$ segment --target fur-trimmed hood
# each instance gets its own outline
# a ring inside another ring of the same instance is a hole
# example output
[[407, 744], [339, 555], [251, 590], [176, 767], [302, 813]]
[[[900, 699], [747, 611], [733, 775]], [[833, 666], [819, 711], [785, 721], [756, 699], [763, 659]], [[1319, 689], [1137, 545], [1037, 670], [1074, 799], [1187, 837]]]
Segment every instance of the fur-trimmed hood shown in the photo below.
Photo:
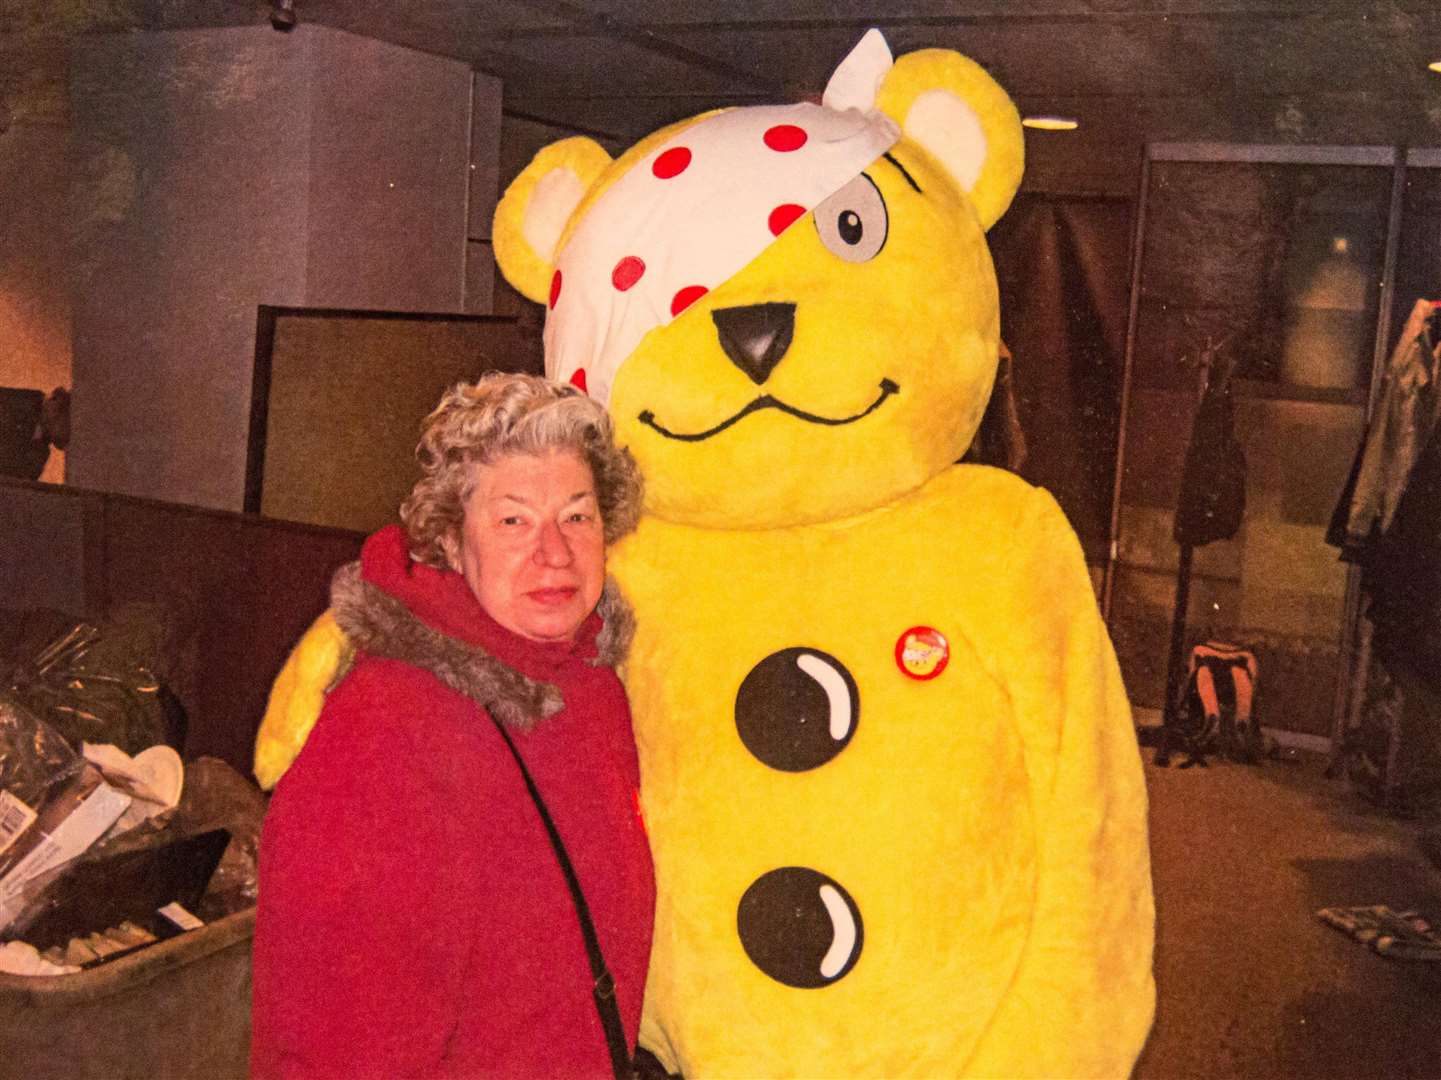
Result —
[[[475, 701], [506, 725], [525, 731], [565, 708], [561, 690], [554, 684], [528, 677], [475, 644], [454, 638], [425, 623], [400, 600], [365, 578], [359, 561], [342, 566], [332, 578], [331, 609], [354, 650], [403, 662], [433, 673], [443, 684]], [[595, 642], [597, 653], [588, 663], [613, 667], [625, 659], [634, 630], [634, 616], [613, 580], [608, 579], [596, 612], [604, 622]], [[336, 681], [349, 667], [353, 654], [343, 664]]]

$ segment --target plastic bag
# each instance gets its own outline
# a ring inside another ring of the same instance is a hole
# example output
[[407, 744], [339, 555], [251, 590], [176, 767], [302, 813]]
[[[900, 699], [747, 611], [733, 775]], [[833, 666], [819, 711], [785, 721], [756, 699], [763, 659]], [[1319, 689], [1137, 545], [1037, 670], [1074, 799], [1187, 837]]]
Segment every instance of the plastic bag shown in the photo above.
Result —
[[260, 832], [266, 808], [266, 799], [252, 781], [221, 760], [211, 757], [202, 757], [188, 764], [186, 790], [178, 807], [173, 812], [172, 829], [188, 834], [219, 827], [230, 832], [232, 839], [221, 860], [196, 913], [208, 921], [255, 905], [258, 894], [258, 855]]
[[[256, 905], [258, 841], [266, 800], [253, 784], [219, 759], [204, 757], [189, 764], [179, 804], [125, 832], [102, 839], [73, 862], [34, 879], [27, 888], [23, 903], [11, 917], [7, 933], [44, 949], [64, 942], [67, 938], [102, 932], [124, 917], [159, 933], [153, 915], [162, 903], [179, 899], [187, 912], [205, 924]], [[154, 863], [145, 861], [150, 854], [163, 857]], [[224, 850], [211, 842], [217, 836]]]
[[202, 757], [186, 764], [185, 782], [178, 805], [123, 833], [105, 838], [84, 855], [85, 862], [152, 847], [219, 828], [229, 831], [231, 840], [207, 888], [199, 915], [207, 921], [254, 905], [257, 895], [258, 842], [267, 801], [252, 782], [217, 757]]
[[41, 645], [15, 643], [19, 653], [7, 679], [11, 694], [54, 728], [77, 749], [84, 742], [114, 744], [131, 756], [162, 742], [182, 751], [186, 724], [184, 709], [157, 674], [165, 633], [164, 620], [156, 611], [139, 607], [124, 610], [102, 624], [70, 620]]
[[85, 761], [55, 730], [22, 704], [9, 696], [0, 695], [0, 875], [7, 867], [6, 852], [29, 824], [28, 818], [61, 792], [84, 769]]
[[12, 699], [0, 696], [0, 933], [35, 894], [36, 882], [58, 867], [66, 865], [103, 835], [129, 806], [130, 797], [106, 785], [98, 771], [75, 752], [57, 732], [27, 708]]

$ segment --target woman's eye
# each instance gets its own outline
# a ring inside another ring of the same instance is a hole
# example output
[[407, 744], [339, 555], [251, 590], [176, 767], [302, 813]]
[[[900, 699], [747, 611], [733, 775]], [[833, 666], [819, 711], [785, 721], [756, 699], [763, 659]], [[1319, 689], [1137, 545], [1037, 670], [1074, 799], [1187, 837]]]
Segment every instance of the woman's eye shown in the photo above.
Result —
[[861, 174], [817, 206], [813, 213], [814, 223], [823, 244], [829, 251], [846, 261], [860, 263], [874, 258], [884, 246], [888, 231], [888, 215], [884, 200], [878, 188], [865, 174]]

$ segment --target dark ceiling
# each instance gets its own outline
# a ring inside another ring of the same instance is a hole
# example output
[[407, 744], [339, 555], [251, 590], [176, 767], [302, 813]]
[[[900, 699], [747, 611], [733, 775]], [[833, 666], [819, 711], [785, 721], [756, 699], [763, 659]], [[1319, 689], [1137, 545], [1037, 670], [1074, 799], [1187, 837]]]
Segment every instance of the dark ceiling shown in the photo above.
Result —
[[[1441, 146], [1441, 77], [1425, 67], [1441, 57], [1441, 3], [1436, 0], [1233, 0], [1225, 4], [1177, 0], [827, 0], [752, 0], [746, 3], [700, 3], [681, 0], [295, 0], [297, 18], [456, 58], [503, 79], [509, 116], [582, 130], [620, 146], [674, 118], [723, 104], [794, 98], [819, 92], [835, 64], [869, 25], [882, 28], [896, 53], [929, 46], [956, 48], [984, 64], [1011, 93], [1024, 113], [1061, 113], [1081, 121], [1077, 133], [1031, 135], [1032, 167], [1070, 171], [1081, 179], [1131, 174], [1147, 139]], [[17, 115], [52, 91], [35, 69], [54, 68], [67, 36], [85, 32], [265, 24], [270, 0], [0, 0], [0, 87]]]

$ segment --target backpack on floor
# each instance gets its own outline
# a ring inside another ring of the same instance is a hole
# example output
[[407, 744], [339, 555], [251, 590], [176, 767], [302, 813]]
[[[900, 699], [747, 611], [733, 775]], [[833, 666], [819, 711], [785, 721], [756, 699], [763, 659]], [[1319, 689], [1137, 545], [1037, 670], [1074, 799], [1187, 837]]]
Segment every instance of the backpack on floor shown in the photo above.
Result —
[[1195, 646], [1190, 653], [1187, 680], [1182, 698], [1166, 715], [1157, 765], [1168, 766], [1171, 753], [1180, 751], [1188, 755], [1180, 766], [1205, 765], [1207, 754], [1220, 754], [1235, 761], [1256, 762], [1264, 755], [1263, 736], [1253, 707], [1259, 668], [1253, 652], [1227, 642], [1209, 641]]

